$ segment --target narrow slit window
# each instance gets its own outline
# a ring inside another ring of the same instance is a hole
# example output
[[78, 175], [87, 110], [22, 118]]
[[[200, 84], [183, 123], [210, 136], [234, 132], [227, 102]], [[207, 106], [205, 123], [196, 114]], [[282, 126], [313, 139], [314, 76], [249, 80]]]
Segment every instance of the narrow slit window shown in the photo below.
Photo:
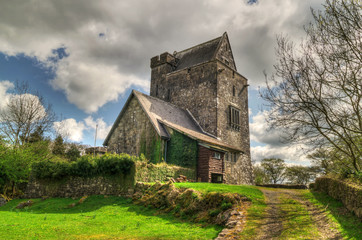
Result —
[[230, 123], [230, 127], [235, 130], [240, 130], [240, 111], [237, 109], [231, 106], [229, 107], [229, 111], [230, 117], [229, 115]]

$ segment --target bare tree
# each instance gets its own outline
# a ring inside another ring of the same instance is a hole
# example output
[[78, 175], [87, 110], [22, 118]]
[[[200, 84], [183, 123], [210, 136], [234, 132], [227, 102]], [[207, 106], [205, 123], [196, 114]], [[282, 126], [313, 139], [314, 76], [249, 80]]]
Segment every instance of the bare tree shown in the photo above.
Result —
[[33, 93], [27, 83], [16, 83], [13, 93], [9, 95], [6, 105], [0, 109], [0, 134], [4, 135], [8, 140], [16, 146], [22, 145], [28, 141], [31, 134], [35, 131], [40, 131], [45, 132], [51, 129], [55, 116], [51, 109], [50, 105], [45, 106], [45, 102], [42, 96], [37, 93]]
[[305, 28], [306, 38], [301, 45], [297, 47], [284, 36], [278, 36], [277, 57], [278, 61], [275, 67], [275, 74], [267, 80], [267, 88], [261, 92], [262, 98], [267, 101], [271, 110], [268, 119], [272, 127], [283, 127], [287, 141], [302, 142], [314, 147], [329, 146], [339, 151], [347, 160], [355, 171], [361, 171], [362, 147], [362, 82], [361, 78], [362, 64], [362, 32], [361, 1], [355, 0], [326, 0], [323, 11], [315, 11], [311, 9], [315, 21]]

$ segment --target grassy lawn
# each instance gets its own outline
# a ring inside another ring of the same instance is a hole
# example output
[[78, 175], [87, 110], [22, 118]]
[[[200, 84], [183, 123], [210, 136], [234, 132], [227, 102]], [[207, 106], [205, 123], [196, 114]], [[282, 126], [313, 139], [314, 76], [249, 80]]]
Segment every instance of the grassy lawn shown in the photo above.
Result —
[[216, 192], [233, 193], [237, 193], [244, 196], [248, 197], [252, 202], [256, 202], [260, 201], [264, 199], [263, 193], [254, 186], [246, 185], [229, 185], [225, 184], [205, 183], [175, 183], [176, 187], [178, 187], [191, 188], [203, 193], [210, 192]]
[[362, 222], [354, 215], [348, 211], [344, 208], [342, 203], [323, 193], [316, 192], [312, 191], [305, 191], [304, 196], [311, 202], [320, 208], [327, 211], [329, 220], [330, 219], [337, 224], [338, 229], [341, 233], [344, 239], [351, 239], [355, 240], [362, 239]]
[[76, 203], [80, 199], [74, 200], [67, 198], [55, 198], [46, 200], [34, 199], [34, 205], [30, 207], [20, 210], [15, 208], [18, 204], [25, 200], [14, 200], [0, 208], [0, 239], [214, 239], [222, 229], [220, 226], [214, 226], [202, 227], [193, 223], [185, 222], [175, 218], [171, 215], [165, 214], [157, 214], [155, 210], [132, 204], [130, 200], [119, 197], [113, 197], [93, 196], [86, 199], [83, 203], [71, 208], [68, 207], [69, 204]]

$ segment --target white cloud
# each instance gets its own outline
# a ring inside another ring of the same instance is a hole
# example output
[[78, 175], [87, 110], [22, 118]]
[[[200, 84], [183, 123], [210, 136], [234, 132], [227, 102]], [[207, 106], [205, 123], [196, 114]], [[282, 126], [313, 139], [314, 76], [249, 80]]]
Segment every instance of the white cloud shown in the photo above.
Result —
[[104, 122], [102, 118], [97, 118], [99, 119], [95, 120], [90, 116], [85, 119], [84, 120], [84, 121], [86, 125], [89, 129], [95, 130], [96, 126], [98, 126], [97, 129], [97, 139], [101, 140], [105, 139], [109, 132], [112, 126], [109, 126]]
[[266, 158], [279, 158], [284, 160], [289, 164], [296, 164], [307, 165], [311, 162], [307, 159], [307, 155], [305, 151], [308, 150], [306, 146], [302, 144], [292, 144], [294, 145], [286, 146], [277, 146], [279, 147], [268, 145], [251, 147], [251, 155], [252, 161], [259, 162], [263, 159]]
[[54, 129], [65, 138], [75, 142], [81, 142], [83, 139], [85, 133], [89, 133], [94, 136], [94, 132], [97, 124], [98, 125], [97, 132], [97, 140], [104, 140], [110, 130], [111, 126], [109, 126], [104, 122], [102, 118], [99, 118], [95, 120], [90, 116], [89, 116], [82, 121], [77, 121], [72, 118], [66, 119], [59, 122], [54, 122]]
[[[260, 1], [256, 4], [246, 5], [247, 1], [233, 0], [206, 0], [164, 1], [160, 0], [148, 1], [117, 0], [103, 1], [80, 1], [33, 0], [35, 1], [3, 2], [0, 9], [0, 52], [13, 56], [21, 53], [36, 58], [46, 66], [52, 66], [55, 72], [55, 77], [51, 82], [53, 87], [65, 93], [69, 102], [89, 113], [94, 112], [105, 103], [116, 100], [130, 86], [148, 88], [150, 74], [149, 63], [150, 58], [165, 51], [181, 50], [221, 35], [224, 31], [228, 31], [239, 72], [248, 78], [254, 87], [264, 83], [263, 70], [271, 71], [274, 58], [275, 35], [283, 32], [288, 34], [292, 40], [299, 40], [303, 33], [302, 26], [310, 21], [311, 17], [309, 6], [318, 7], [324, 0], [312, 0], [304, 1], [286, 0], [282, 1], [276, 0]], [[64, 47], [69, 56], [59, 59], [56, 63], [49, 61], [49, 57], [58, 57], [52, 50]]]
[[8, 90], [12, 89], [14, 86], [14, 84], [9, 81], [5, 80], [0, 82], [0, 109], [3, 109], [7, 104], [9, 100], [10, 96], [10, 94], [8, 92]]
[[279, 146], [284, 145], [282, 141], [282, 133], [280, 130], [274, 129], [269, 129], [269, 126], [266, 120], [266, 118], [269, 112], [267, 111], [262, 111], [264, 112], [259, 112], [254, 116], [253, 116], [249, 126], [250, 126], [250, 139], [257, 142], [267, 144], [274, 146]]
[[54, 127], [57, 133], [63, 136], [63, 137], [75, 142], [81, 142], [83, 139], [83, 132], [86, 128], [83, 122], [78, 122], [74, 119], [72, 118], [68, 118], [70, 119], [65, 119], [59, 122], [54, 122]]
[[269, 112], [265, 110], [252, 117], [252, 120], [250, 124], [250, 140], [260, 144], [257, 146], [251, 147], [251, 157], [253, 161], [258, 162], [265, 158], [279, 158], [284, 160], [290, 164], [300, 164], [304, 165], [309, 164], [309, 160], [306, 157], [308, 148], [306, 145], [294, 143], [290, 144], [286, 144], [282, 139], [282, 130], [274, 129], [270, 130], [267, 123], [266, 118]]

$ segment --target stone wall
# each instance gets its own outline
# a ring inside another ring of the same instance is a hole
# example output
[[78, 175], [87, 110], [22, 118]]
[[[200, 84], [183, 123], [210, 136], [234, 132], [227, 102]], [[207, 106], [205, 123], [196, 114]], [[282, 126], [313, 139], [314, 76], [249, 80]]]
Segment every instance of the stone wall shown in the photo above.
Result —
[[166, 67], [163, 65], [156, 67], [159, 71], [152, 69], [151, 82], [151, 96], [160, 98], [161, 99], [172, 103], [184, 109], [188, 109], [193, 115], [203, 129], [212, 134], [216, 135], [217, 119], [216, 77], [216, 65], [215, 61], [202, 64], [189, 68], [167, 73], [161, 74]]
[[132, 155], [139, 156], [142, 152], [146, 158], [155, 163], [160, 162], [163, 155], [163, 142], [155, 130], [150, 121], [144, 112], [136, 97], [132, 97], [128, 104], [128, 107], [124, 107], [125, 111], [108, 142], [108, 152], [125, 153]]
[[313, 189], [318, 191], [323, 192], [336, 199], [341, 201], [346, 208], [352, 212], [357, 216], [362, 219], [362, 186], [345, 182], [344, 181], [327, 177], [322, 177], [316, 179]]
[[224, 165], [225, 171], [225, 183], [230, 184], [242, 184], [253, 185], [254, 183], [254, 179], [252, 167], [249, 156], [245, 154], [240, 154], [236, 162], [228, 161], [224, 161], [225, 167]]
[[186, 176], [186, 178], [190, 180], [195, 181], [196, 175], [195, 169], [181, 167], [168, 165], [164, 163], [159, 164], [155, 164], [143, 162], [135, 162], [136, 169], [135, 178], [137, 182], [152, 182], [159, 181], [163, 182], [167, 181], [171, 178], [176, 179], [181, 175]]
[[24, 194], [23, 198], [38, 198], [46, 196], [49, 197], [77, 197], [93, 195], [107, 195], [126, 196], [133, 193], [134, 183], [135, 185], [133, 175], [126, 178], [122, 177], [123, 176], [105, 177], [84, 178], [78, 177], [71, 177], [61, 180], [37, 180], [33, 178], [29, 181], [27, 188]]

